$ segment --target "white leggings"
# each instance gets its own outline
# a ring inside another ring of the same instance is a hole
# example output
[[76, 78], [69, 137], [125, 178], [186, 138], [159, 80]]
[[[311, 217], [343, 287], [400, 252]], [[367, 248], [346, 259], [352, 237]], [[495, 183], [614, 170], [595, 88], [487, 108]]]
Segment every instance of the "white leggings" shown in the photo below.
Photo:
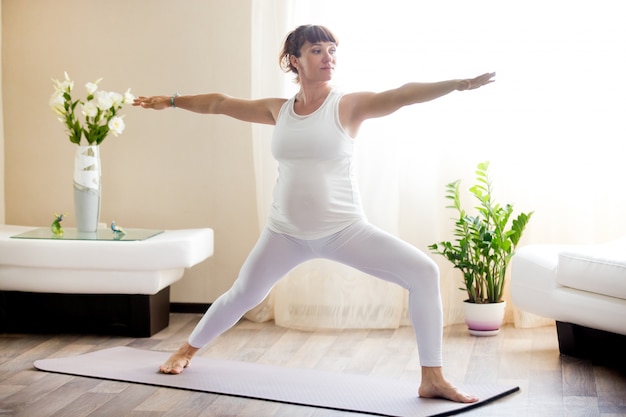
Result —
[[201, 348], [230, 328], [248, 311], [262, 302], [274, 285], [291, 270], [303, 262], [317, 258], [323, 258], [339, 262], [374, 276], [401, 286], [409, 291], [409, 312], [417, 340], [421, 366], [442, 366], [442, 347], [443, 319], [439, 283], [439, 271], [435, 262], [415, 247], [365, 222], [360, 221], [331, 236], [314, 240], [302, 240], [265, 229], [244, 264], [237, 279], [231, 288], [213, 303], [191, 334], [189, 344], [194, 347]]

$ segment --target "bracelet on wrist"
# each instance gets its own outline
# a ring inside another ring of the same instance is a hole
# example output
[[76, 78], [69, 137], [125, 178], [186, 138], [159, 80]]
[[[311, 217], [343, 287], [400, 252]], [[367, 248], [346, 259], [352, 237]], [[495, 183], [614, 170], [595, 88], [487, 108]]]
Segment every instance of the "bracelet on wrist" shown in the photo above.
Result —
[[458, 91], [463, 91], [470, 90], [472, 86], [471, 81], [472, 80], [466, 79], [462, 79], [464, 80], [460, 80]]
[[171, 96], [170, 100], [170, 104], [172, 108], [176, 108], [175, 102], [175, 98], [180, 96], [180, 94], [179, 93], [175, 93], [175, 94]]

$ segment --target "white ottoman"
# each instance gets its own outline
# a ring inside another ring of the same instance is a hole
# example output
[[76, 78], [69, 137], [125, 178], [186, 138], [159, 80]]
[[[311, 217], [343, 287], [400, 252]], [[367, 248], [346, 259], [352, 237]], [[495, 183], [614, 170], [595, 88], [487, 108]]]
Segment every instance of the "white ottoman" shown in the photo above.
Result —
[[13, 236], [32, 231], [34, 227], [0, 225], [0, 331], [79, 331], [106, 332], [136, 336], [150, 336], [169, 324], [169, 286], [183, 277], [184, 270], [198, 264], [213, 254], [213, 230], [208, 228], [177, 230], [167, 230], [145, 240], [125, 241], [37, 239], [18, 239]]

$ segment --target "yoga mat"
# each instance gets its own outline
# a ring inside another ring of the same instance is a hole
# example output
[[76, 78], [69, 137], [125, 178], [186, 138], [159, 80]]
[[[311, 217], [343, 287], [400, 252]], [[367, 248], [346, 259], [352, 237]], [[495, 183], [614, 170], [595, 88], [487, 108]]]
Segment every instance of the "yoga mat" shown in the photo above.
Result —
[[159, 367], [172, 353], [137, 349], [128, 347], [115, 347], [77, 356], [37, 360], [34, 364], [35, 368], [44, 371], [111, 380], [190, 390], [323, 408], [364, 413], [383, 416], [404, 417], [444, 416], [451, 415], [479, 406], [517, 391], [519, 387], [482, 384], [460, 387], [480, 397], [480, 403], [460, 404], [445, 400], [418, 398], [417, 393], [418, 383], [384, 378], [307, 369], [298, 369], [200, 357], [196, 357], [188, 368], [180, 375], [168, 375], [157, 372]]

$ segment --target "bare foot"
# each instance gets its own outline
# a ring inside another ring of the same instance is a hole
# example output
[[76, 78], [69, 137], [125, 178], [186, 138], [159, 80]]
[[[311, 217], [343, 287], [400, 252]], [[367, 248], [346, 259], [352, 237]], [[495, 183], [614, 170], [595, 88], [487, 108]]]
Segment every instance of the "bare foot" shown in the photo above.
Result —
[[418, 393], [421, 398], [441, 398], [456, 402], [465, 403], [472, 403], [478, 401], [478, 397], [470, 395], [460, 391], [455, 387], [449, 384], [446, 386], [442, 386], [430, 385], [426, 387], [424, 385], [420, 386]]
[[425, 398], [441, 398], [456, 402], [465, 403], [473, 403], [479, 400], [478, 397], [462, 392], [445, 380], [442, 373], [441, 368], [433, 367], [422, 367], [422, 381], [418, 391], [419, 396]]
[[184, 343], [176, 352], [171, 355], [165, 363], [161, 365], [159, 369], [161, 373], [170, 374], [179, 374], [183, 372], [184, 368], [188, 367], [192, 358], [199, 349], [192, 347], [188, 343]]

